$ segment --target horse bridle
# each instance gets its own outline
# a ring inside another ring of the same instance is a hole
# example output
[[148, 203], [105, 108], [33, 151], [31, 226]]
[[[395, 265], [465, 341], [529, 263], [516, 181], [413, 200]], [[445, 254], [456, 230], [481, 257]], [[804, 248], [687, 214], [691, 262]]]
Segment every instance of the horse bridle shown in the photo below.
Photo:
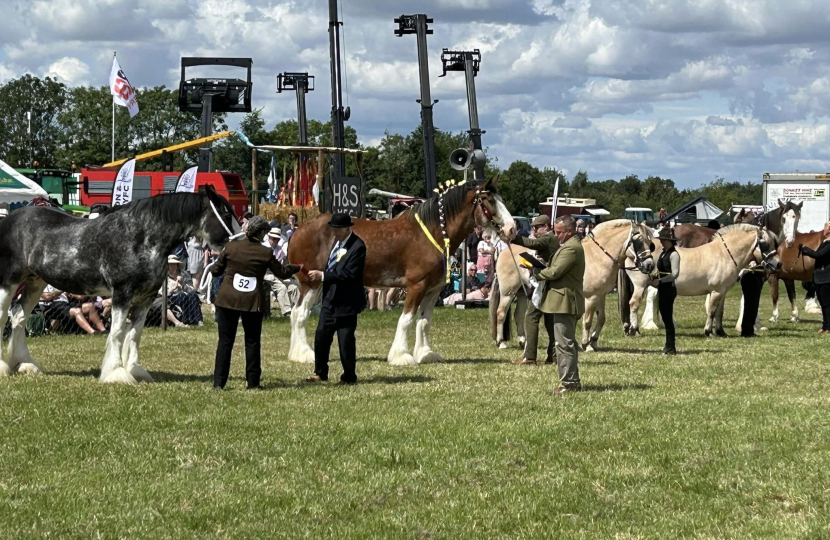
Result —
[[235, 236], [222, 218], [212, 200], [209, 199], [209, 202], [214, 214], [220, 223], [227, 233], [229, 237], [228, 241], [231, 241], [243, 236], [245, 235], [244, 231], [239, 232]]
[[[724, 238], [722, 234], [718, 231], [719, 232], [715, 232], [715, 236], [718, 236], [721, 240], [735, 267], [740, 271], [740, 268], [738, 264]], [[754, 252], [759, 246], [762, 237], [761, 233], [766, 229], [760, 227], [756, 235], [755, 244], [753, 245], [752, 252]]]
[[[623, 264], [621, 265], [618, 259], [606, 250], [595, 238], [593, 232], [589, 232], [586, 237], [593, 241], [602, 252], [611, 260], [613, 264], [624, 270], [638, 270], [643, 273], [647, 273], [642, 268], [642, 262], [646, 259], [651, 256], [651, 253], [645, 249], [645, 245], [642, 239], [642, 235], [640, 231], [636, 230], [635, 223], [631, 221], [629, 235], [626, 241], [623, 252], [626, 253], [630, 250], [634, 257], [635, 267], [627, 267]], [[640, 247], [636, 246], [639, 242]]]

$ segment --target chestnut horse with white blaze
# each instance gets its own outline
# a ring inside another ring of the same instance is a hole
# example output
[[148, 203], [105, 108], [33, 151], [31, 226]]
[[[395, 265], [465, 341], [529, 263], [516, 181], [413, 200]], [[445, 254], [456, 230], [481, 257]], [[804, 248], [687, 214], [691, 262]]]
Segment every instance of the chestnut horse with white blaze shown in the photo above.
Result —
[[[388, 354], [388, 362], [393, 365], [412, 365], [443, 360], [431, 348], [429, 342], [429, 326], [438, 295], [446, 283], [448, 259], [477, 225], [508, 240], [516, 235], [515, 223], [496, 190], [493, 180], [482, 183], [471, 181], [450, 187], [422, 203], [411, 208], [392, 220], [384, 221], [354, 219], [353, 232], [364, 241], [367, 251], [364, 272], [364, 286], [369, 287], [406, 287], [406, 297], [403, 312], [399, 320], [394, 341]], [[290, 241], [288, 259], [293, 264], [303, 263], [306, 269], [324, 270], [334, 239], [331, 229], [327, 225], [331, 215], [323, 214], [306, 223], [295, 232]], [[307, 341], [306, 324], [310, 311], [321, 291], [320, 283], [309, 284], [302, 274], [297, 274], [301, 284], [298, 303], [291, 315], [292, 329], [289, 361], [314, 363], [314, 353]], [[409, 329], [416, 322], [415, 346], [411, 355], [408, 348]]]

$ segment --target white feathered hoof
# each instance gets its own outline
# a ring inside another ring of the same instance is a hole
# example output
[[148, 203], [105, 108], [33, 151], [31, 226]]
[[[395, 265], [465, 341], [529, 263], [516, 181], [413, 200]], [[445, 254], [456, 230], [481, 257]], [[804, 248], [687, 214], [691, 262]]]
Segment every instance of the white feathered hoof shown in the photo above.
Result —
[[776, 323], [778, 322], [778, 315], [776, 314], [772, 316], [771, 316], [769, 320], [769, 322]]
[[8, 364], [0, 359], [0, 377], [7, 377], [11, 375], [12, 371]]
[[598, 348], [597, 342], [589, 342], [584, 348], [586, 353], [587, 352], [596, 352]]
[[307, 346], [295, 354], [289, 357], [289, 360], [293, 362], [305, 364], [315, 364], [315, 357], [313, 349]]
[[412, 366], [417, 365], [417, 363], [411, 354], [404, 351], [390, 351], [388, 358], [388, 364], [395, 366]]
[[133, 385], [137, 383], [136, 379], [123, 367], [118, 367], [105, 376], [101, 378], [100, 383], [106, 383]]
[[437, 363], [444, 362], [444, 359], [438, 354], [431, 350], [417, 355], [416, 360], [418, 364]]
[[805, 311], [809, 314], [818, 315], [822, 314], [821, 308], [819, 302], [814, 298], [809, 299], [811, 300], [806, 301], [805, 306]]
[[141, 365], [137, 364], [133, 364], [129, 369], [129, 374], [133, 377], [139, 382], [153, 382], [153, 378]]
[[518, 344], [519, 348], [524, 349], [526, 342], [526, 338], [522, 337], [521, 336], [518, 340]]
[[16, 370], [19, 374], [36, 375], [42, 373], [40, 366], [34, 361], [28, 362], [23, 362], [17, 365]]
[[659, 328], [654, 322], [650, 322], [645, 324], [642, 328], [644, 330], [654, 331], [659, 330]]
[[742, 329], [740, 324], [737, 324], [735, 328], [735, 329], [737, 332], [741, 332]]
[[767, 327], [763, 326], [758, 329], [758, 331], [760, 331], [765, 332], [769, 330]]
[[797, 316], [792, 316], [789, 322], [792, 323], [799, 323], [800, 321], [799, 317]]
[[499, 341], [498, 348], [501, 349], [507, 349], [508, 347], [508, 346], [507, 342], [503, 341], [501, 341], [500, 343]]

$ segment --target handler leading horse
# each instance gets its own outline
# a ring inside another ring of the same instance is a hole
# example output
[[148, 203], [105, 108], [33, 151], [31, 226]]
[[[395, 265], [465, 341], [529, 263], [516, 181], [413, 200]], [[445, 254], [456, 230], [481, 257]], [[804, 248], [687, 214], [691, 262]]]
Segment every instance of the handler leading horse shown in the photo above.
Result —
[[[472, 181], [444, 189], [439, 189], [438, 194], [389, 221], [354, 220], [353, 231], [366, 243], [367, 253], [364, 271], [364, 285], [368, 287], [407, 287], [404, 310], [399, 320], [394, 341], [388, 354], [388, 362], [393, 365], [410, 365], [441, 360], [440, 356], [430, 349], [428, 334], [432, 315], [437, 298], [446, 281], [449, 255], [454, 252], [477, 224], [494, 234], [507, 238], [515, 236], [515, 223], [497, 193], [494, 182], [489, 181], [482, 185]], [[306, 223], [295, 232], [290, 241], [288, 259], [293, 264], [303, 263], [306, 269], [323, 269], [334, 240], [327, 224], [330, 215], [324, 214]], [[321, 289], [301, 278], [300, 298], [291, 316], [292, 328], [289, 360], [313, 364], [314, 354], [307, 341], [306, 321]], [[408, 333], [417, 316], [414, 354], [409, 354]]]
[[99, 381], [130, 384], [153, 380], [139, 362], [139, 345], [146, 314], [166, 275], [168, 254], [192, 235], [202, 235], [213, 248], [221, 248], [239, 227], [230, 204], [209, 186], [203, 194], [178, 193], [158, 196], [134, 202], [108, 210], [95, 220], [82, 219], [45, 207], [30, 207], [17, 210], [0, 223], [0, 329], [5, 326], [8, 309], [19, 286], [23, 285], [22, 296], [12, 315], [12, 333], [5, 362], [0, 348], [0, 374], [40, 372], [40, 367], [31, 357], [25, 339], [26, 323], [47, 283], [67, 292], [82, 295], [112, 295], [113, 303], [111, 328]]

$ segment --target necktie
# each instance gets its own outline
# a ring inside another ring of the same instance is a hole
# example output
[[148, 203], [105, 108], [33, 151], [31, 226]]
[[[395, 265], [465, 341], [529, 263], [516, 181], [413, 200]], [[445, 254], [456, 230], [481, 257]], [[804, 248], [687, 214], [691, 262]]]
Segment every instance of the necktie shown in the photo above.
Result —
[[334, 266], [337, 261], [337, 256], [339, 249], [339, 242], [336, 242], [330, 254], [327, 265], [326, 270], [330, 270]]

